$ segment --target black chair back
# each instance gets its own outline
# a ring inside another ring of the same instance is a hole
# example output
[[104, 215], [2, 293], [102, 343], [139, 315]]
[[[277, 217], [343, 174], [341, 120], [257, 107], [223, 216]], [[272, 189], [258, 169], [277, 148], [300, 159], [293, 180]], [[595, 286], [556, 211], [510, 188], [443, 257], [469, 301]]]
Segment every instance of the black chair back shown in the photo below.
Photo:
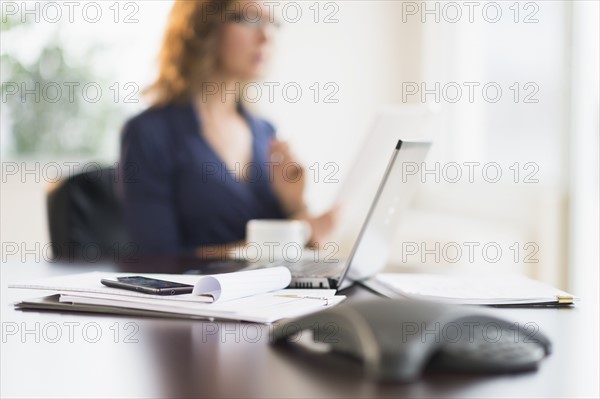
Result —
[[118, 262], [135, 254], [136, 250], [133, 244], [129, 242], [125, 225], [123, 221], [120, 202], [116, 191], [118, 178], [117, 170], [112, 167], [97, 169], [75, 175], [62, 182], [47, 195], [47, 206], [50, 235], [54, 259], [58, 261], [85, 261], [89, 262], [111, 260]]

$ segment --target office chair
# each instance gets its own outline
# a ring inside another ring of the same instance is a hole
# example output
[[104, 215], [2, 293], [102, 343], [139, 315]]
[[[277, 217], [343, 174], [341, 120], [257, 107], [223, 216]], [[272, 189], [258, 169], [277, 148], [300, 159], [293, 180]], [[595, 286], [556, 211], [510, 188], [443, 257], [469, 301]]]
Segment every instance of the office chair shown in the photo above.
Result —
[[118, 171], [113, 167], [98, 168], [72, 176], [65, 180], [58, 183], [49, 190], [47, 197], [47, 207], [50, 237], [52, 244], [53, 259], [57, 261], [72, 262], [121, 261], [135, 252], [134, 246], [129, 242], [122, 216], [120, 203], [116, 191], [118, 179]]

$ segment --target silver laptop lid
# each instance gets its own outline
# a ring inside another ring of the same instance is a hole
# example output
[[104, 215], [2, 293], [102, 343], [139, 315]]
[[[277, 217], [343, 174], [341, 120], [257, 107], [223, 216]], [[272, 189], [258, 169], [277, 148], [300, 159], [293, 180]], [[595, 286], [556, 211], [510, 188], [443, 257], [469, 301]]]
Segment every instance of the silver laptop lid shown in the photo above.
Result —
[[414, 172], [416, 168], [420, 168], [431, 146], [431, 142], [413, 142], [399, 140], [395, 147], [382, 179], [353, 248], [344, 270], [337, 285], [341, 284], [346, 276], [353, 280], [360, 280], [372, 276], [384, 268], [391, 252], [392, 242], [399, 223], [402, 211], [407, 208], [414, 196], [420, 184], [419, 174]]

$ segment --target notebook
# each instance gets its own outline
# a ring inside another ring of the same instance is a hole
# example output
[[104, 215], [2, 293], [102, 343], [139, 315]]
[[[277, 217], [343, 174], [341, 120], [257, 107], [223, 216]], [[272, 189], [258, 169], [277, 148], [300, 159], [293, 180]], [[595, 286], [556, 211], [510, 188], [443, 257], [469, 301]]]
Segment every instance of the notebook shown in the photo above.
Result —
[[291, 281], [291, 275], [288, 269], [282, 267], [204, 276], [165, 274], [135, 274], [152, 278], [194, 285], [193, 293], [170, 296], [160, 296], [107, 287], [100, 283], [101, 279], [111, 279], [133, 275], [129, 273], [116, 273], [94, 272], [47, 278], [19, 283], [9, 284], [9, 288], [30, 289], [52, 291], [52, 296], [18, 302], [15, 306], [22, 309], [54, 309], [80, 311], [100, 311], [104, 313], [112, 313], [138, 315], [167, 315], [171, 317], [222, 319], [248, 321], [262, 323], [272, 323], [280, 319], [299, 316], [333, 306], [346, 298], [335, 294], [335, 290], [293, 289], [285, 289]]
[[577, 298], [568, 293], [538, 281], [519, 275], [458, 274], [387, 273], [380, 273], [362, 284], [388, 297], [400, 297], [434, 301], [457, 304], [485, 305], [571, 305]]

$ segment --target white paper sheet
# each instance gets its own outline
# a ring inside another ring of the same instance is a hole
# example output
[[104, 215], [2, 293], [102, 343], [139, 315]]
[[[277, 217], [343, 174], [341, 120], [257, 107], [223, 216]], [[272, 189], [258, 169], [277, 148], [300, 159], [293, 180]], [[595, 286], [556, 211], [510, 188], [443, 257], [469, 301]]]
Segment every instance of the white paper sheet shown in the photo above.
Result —
[[553, 302], [557, 302], [559, 297], [571, 298], [576, 299], [572, 295], [538, 281], [519, 275], [481, 275], [405, 273], [380, 273], [373, 278], [379, 283], [400, 295], [416, 299], [426, 299], [459, 304], [475, 304], [486, 305], [509, 304], [527, 304]]
[[200, 278], [195, 285], [192, 295], [209, 295], [213, 297], [215, 302], [241, 298], [285, 288], [291, 283], [291, 274], [288, 268], [282, 267], [274, 267], [262, 269], [206, 276]]
[[[209, 304], [186, 302], [176, 302], [166, 301], [155, 298], [119, 297], [107, 294], [87, 293], [62, 294], [59, 302], [78, 304], [106, 306], [136, 310], [149, 310], [177, 314], [189, 315], [264, 323], [271, 323], [284, 318], [296, 317], [321, 310], [335, 305], [344, 300], [346, 296], [335, 296], [335, 290], [321, 289], [287, 289], [216, 303]], [[318, 297], [327, 298], [327, 300], [313, 299]]]
[[[90, 272], [63, 276], [52, 277], [7, 285], [11, 288], [46, 290], [62, 293], [66, 292], [107, 294], [117, 296], [145, 298], [166, 301], [203, 303], [219, 302], [282, 289], [288, 286], [291, 280], [291, 274], [287, 268], [281, 267], [269, 268], [231, 273], [204, 276], [175, 274], [125, 273]], [[193, 293], [169, 296], [160, 296], [105, 286], [101, 284], [100, 279], [108, 279], [115, 280], [119, 277], [131, 276], [138, 275], [151, 278], [187, 284], [195, 287]]]

